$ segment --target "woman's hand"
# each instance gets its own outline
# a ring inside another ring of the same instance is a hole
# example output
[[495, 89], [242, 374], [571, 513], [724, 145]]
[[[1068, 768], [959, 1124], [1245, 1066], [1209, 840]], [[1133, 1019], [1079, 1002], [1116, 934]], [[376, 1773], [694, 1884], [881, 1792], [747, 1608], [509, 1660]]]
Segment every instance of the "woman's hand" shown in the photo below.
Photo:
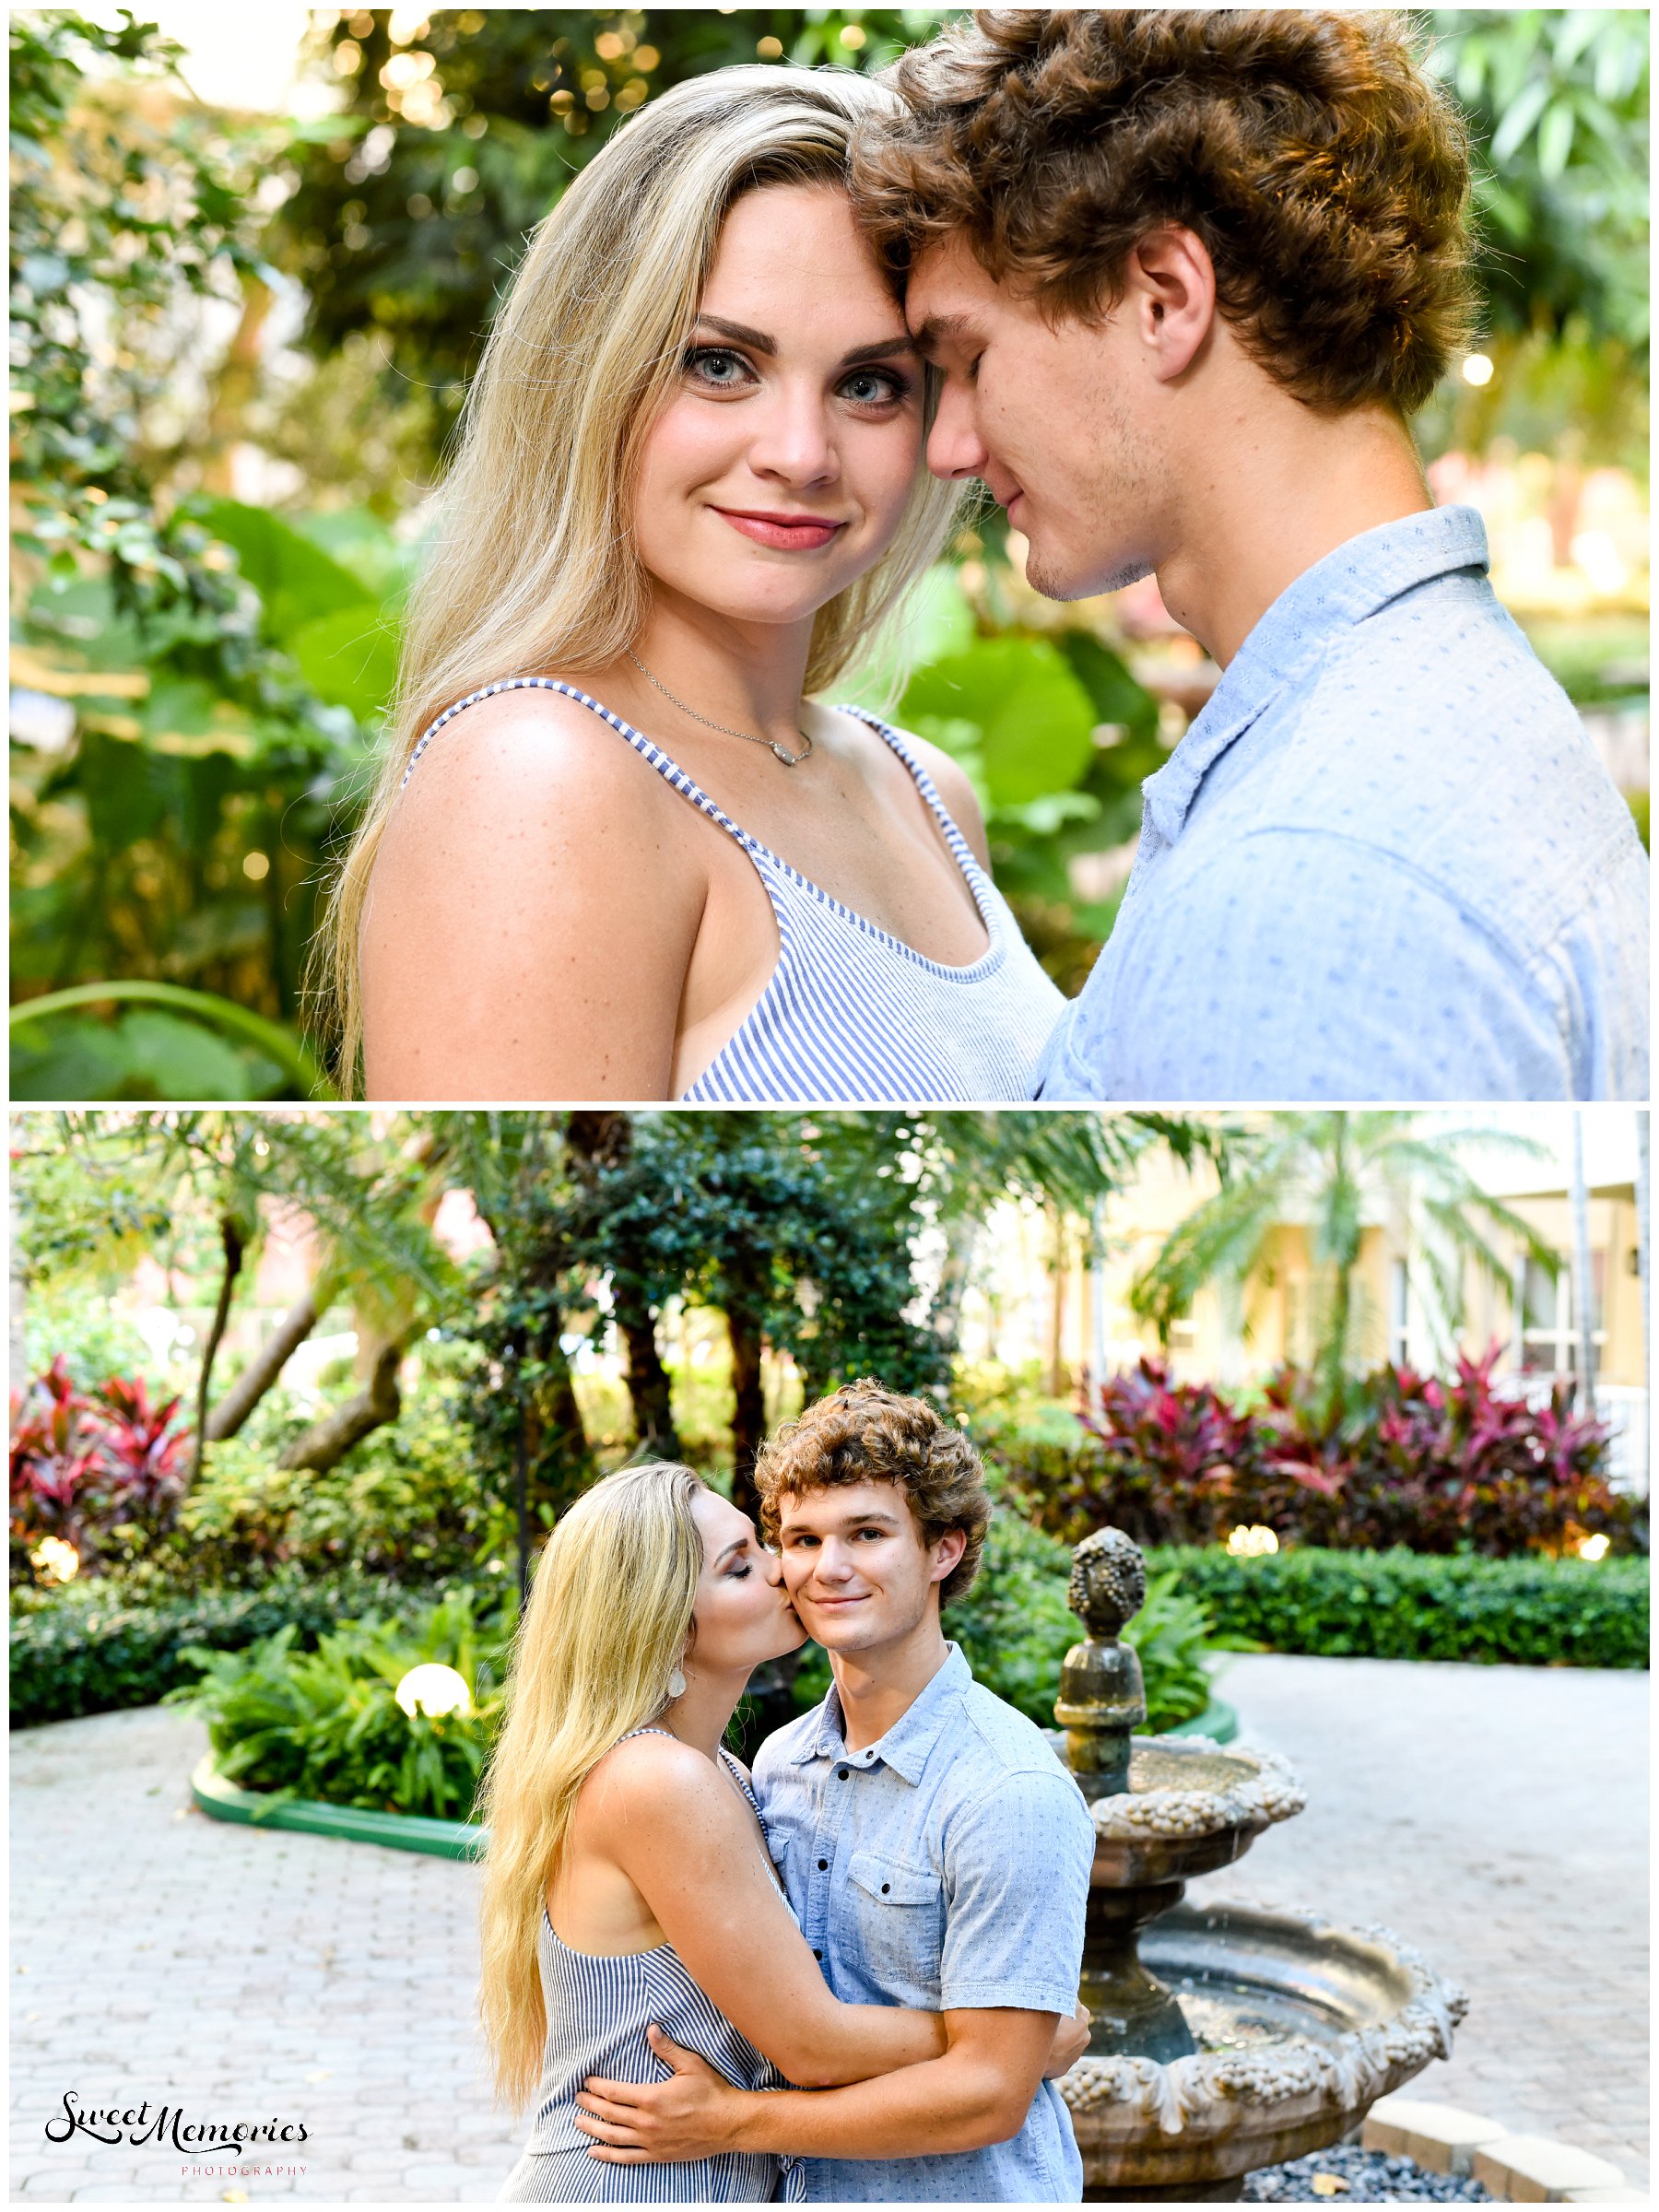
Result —
[[672, 2071], [669, 2080], [642, 2086], [590, 2077], [576, 2099], [575, 2126], [594, 2138], [589, 2154], [607, 2163], [665, 2163], [711, 2157], [737, 2147], [737, 2123], [750, 2100], [750, 2093], [736, 2089], [698, 2054], [682, 2048], [653, 2023], [646, 2031], [653, 2054]]
[[1088, 2041], [1091, 2015], [1080, 2002], [1074, 2014], [1060, 2020], [1057, 2025], [1048, 2062], [1044, 2069], [1044, 2079], [1056, 2079], [1065, 2075], [1085, 2054]]

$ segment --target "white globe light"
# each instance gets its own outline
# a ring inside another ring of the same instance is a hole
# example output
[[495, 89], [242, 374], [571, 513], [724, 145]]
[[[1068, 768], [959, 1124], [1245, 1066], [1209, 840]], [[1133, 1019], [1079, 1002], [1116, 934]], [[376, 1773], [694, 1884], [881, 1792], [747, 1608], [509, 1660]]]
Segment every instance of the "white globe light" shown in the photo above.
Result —
[[410, 1669], [398, 1683], [394, 1696], [402, 1710], [411, 1717], [418, 1711], [432, 1718], [454, 1712], [468, 1713], [473, 1710], [470, 1691], [464, 1677], [456, 1669], [441, 1664], [426, 1663]]
[[1472, 353], [1465, 358], [1462, 365], [1462, 375], [1465, 382], [1475, 388], [1483, 387], [1492, 380], [1495, 371], [1493, 360], [1483, 353]]

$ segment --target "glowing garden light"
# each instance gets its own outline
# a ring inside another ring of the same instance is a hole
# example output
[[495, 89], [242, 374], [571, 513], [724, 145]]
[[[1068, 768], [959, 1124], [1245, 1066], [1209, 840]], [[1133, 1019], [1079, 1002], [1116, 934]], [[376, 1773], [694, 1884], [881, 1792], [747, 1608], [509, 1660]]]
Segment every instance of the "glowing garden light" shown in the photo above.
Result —
[[1587, 1560], [1599, 1560], [1606, 1556], [1610, 1540], [1606, 1533], [1599, 1533], [1583, 1536], [1577, 1547], [1579, 1556]]
[[470, 1713], [473, 1710], [470, 1690], [465, 1678], [456, 1669], [441, 1664], [428, 1663], [416, 1665], [404, 1676], [394, 1691], [397, 1704], [411, 1718], [418, 1711], [431, 1718], [453, 1713]]
[[1258, 1524], [1234, 1527], [1230, 1534], [1227, 1542], [1228, 1552], [1233, 1557], [1256, 1557], [1276, 1554], [1279, 1547], [1276, 1533], [1269, 1527]]
[[1491, 358], [1482, 353], [1472, 353], [1464, 359], [1461, 371], [1464, 381], [1472, 387], [1480, 388], [1491, 382], [1495, 371]]
[[51, 1582], [65, 1583], [74, 1578], [78, 1571], [79, 1562], [78, 1555], [72, 1545], [56, 1537], [47, 1535], [29, 1554], [30, 1560], [43, 1579]]

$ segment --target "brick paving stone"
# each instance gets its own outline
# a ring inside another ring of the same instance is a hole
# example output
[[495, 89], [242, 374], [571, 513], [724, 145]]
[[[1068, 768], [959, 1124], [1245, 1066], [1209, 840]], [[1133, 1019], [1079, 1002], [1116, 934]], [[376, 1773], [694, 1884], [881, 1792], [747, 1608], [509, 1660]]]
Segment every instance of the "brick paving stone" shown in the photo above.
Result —
[[[27, 2202], [221, 2201], [225, 2180], [137, 2181], [134, 2171], [156, 2147], [56, 2151], [41, 2131], [72, 2087], [87, 2104], [177, 2103], [192, 2120], [305, 2121], [307, 2143], [272, 2148], [267, 2163], [304, 2165], [303, 2176], [259, 2181], [249, 2192], [320, 2202], [491, 2202], [517, 2154], [524, 2128], [495, 2107], [476, 2014], [477, 1868], [454, 1862], [212, 1822], [190, 1806], [187, 1775], [206, 1743], [202, 1725], [174, 1709], [151, 1708], [13, 1733], [11, 1739], [13, 1960], [31, 1971], [12, 1977], [13, 2192]], [[1308, 1811], [1262, 1837], [1240, 1865], [1192, 1885], [1191, 1900], [1313, 1905], [1341, 1922], [1382, 1921], [1468, 1989], [1474, 2004], [1452, 2061], [1429, 2067], [1406, 2093], [1488, 2113], [1517, 2132], [1549, 2135], [1610, 2159], [1639, 2187], [1647, 2182], [1645, 1677], [1638, 1675], [1251, 1656], [1231, 1665], [1222, 1692], [1240, 1708], [1244, 1737], [1285, 1751], [1309, 1787]], [[139, 1943], [86, 1912], [88, 1894], [144, 1900], [129, 1924]]]
[[1548, 2136], [1611, 2159], [1639, 2188], [1648, 2184], [1647, 1676], [1637, 1672], [1470, 1666], [1250, 1654], [1229, 1665], [1221, 1692], [1241, 1712], [1241, 1740], [1278, 1749], [1292, 1760], [1309, 1794], [1306, 1811], [1260, 1837], [1241, 1862], [1189, 1886], [1189, 1901], [1315, 1907], [1339, 1922], [1382, 1922], [1465, 1989], [1472, 2003], [1451, 2061], [1432, 2064], [1401, 2093], [1487, 2114], [1518, 2133]]

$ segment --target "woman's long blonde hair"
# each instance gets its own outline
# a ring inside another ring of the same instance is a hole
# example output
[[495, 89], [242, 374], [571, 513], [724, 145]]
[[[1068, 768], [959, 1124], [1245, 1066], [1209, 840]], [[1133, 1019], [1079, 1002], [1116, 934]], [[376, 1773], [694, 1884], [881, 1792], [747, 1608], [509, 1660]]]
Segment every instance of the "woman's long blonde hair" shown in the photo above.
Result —
[[692, 1502], [703, 1486], [693, 1470], [664, 1462], [621, 1469], [594, 1485], [559, 1519], [537, 1560], [530, 1599], [516, 1634], [506, 1689], [505, 1716], [480, 1784], [479, 1816], [489, 1827], [482, 1900], [480, 2013], [493, 2059], [498, 2100], [516, 2111], [535, 2092], [541, 2076], [547, 2026], [538, 1965], [540, 1921], [546, 1896], [566, 1848], [578, 1794], [592, 1769], [625, 1735], [660, 1714], [690, 1633], [704, 1552]]
[[[409, 759], [422, 733], [447, 705], [503, 675], [598, 669], [617, 660], [642, 629], [650, 590], [632, 535], [633, 493], [644, 437], [674, 388], [730, 206], [759, 185], [843, 182], [854, 127], [899, 105], [892, 92], [851, 70], [756, 65], [723, 69], [679, 85], [633, 116], [579, 174], [537, 228], [489, 335], [464, 410], [456, 455], [437, 501], [432, 545], [410, 594], [383, 754], [361, 823], [338, 871], [319, 939], [312, 978], [344, 1088], [358, 1088], [362, 1031], [358, 945], [370, 876]], [[919, 461], [916, 492], [885, 557], [818, 612], [806, 674], [806, 689], [817, 692], [841, 673], [944, 545], [959, 505], [958, 488], [934, 480]]]

